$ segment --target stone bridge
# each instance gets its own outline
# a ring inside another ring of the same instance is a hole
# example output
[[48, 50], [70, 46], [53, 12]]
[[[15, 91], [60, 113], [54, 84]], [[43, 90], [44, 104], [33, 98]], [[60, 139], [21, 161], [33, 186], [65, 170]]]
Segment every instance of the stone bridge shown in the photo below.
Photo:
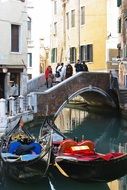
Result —
[[110, 73], [90, 72], [80, 72], [65, 80], [51, 88], [43, 92], [34, 92], [34, 96], [36, 97], [36, 101], [34, 100], [36, 103], [36, 110], [37, 116], [53, 115], [57, 116], [58, 114], [69, 101], [70, 100], [79, 95], [84, 98], [84, 102], [91, 106], [95, 106], [111, 108], [115, 108], [115, 109], [119, 107], [118, 89], [113, 85], [114, 81]]

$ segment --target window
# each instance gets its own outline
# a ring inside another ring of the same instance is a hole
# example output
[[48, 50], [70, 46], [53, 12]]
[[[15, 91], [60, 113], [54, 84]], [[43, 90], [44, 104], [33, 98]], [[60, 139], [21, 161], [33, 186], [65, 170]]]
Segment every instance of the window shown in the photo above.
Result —
[[122, 0], [117, 0], [117, 7], [120, 7], [122, 3]]
[[72, 10], [71, 13], [71, 27], [75, 27], [75, 10]]
[[12, 81], [10, 93], [10, 95], [16, 97], [14, 96], [19, 96], [20, 92], [20, 74], [18, 73], [10, 73], [10, 81]]
[[32, 74], [28, 74], [28, 80], [32, 79]]
[[67, 29], [69, 29], [69, 13], [66, 13], [66, 17]]
[[85, 6], [81, 7], [81, 25], [84, 25], [85, 23]]
[[76, 48], [75, 47], [71, 47], [70, 50], [70, 63], [76, 63]]
[[121, 33], [121, 18], [119, 18], [118, 21], [118, 33]]
[[11, 28], [11, 51], [14, 52], [19, 52], [19, 34], [20, 26], [18, 25], [13, 25], [12, 23]]
[[55, 22], [54, 25], [54, 35], [57, 35], [57, 22]]
[[51, 63], [56, 63], [57, 61], [57, 48], [53, 48], [51, 54]]
[[85, 61], [84, 60], [87, 62], [92, 62], [93, 60], [93, 45], [91, 44], [87, 44], [89, 45], [84, 45], [80, 47], [80, 53], [81, 61]]
[[124, 58], [127, 58], [127, 45], [125, 45], [123, 49]]
[[127, 32], [127, 16], [125, 19], [125, 28]]
[[28, 53], [27, 56], [27, 65], [28, 67], [32, 67], [32, 53]]
[[54, 1], [54, 14], [57, 14], [57, 1]]
[[31, 39], [31, 18], [29, 16], [27, 19], [27, 26], [28, 34], [28, 38]]
[[28, 31], [31, 31], [31, 18], [29, 16], [27, 19], [27, 27]]

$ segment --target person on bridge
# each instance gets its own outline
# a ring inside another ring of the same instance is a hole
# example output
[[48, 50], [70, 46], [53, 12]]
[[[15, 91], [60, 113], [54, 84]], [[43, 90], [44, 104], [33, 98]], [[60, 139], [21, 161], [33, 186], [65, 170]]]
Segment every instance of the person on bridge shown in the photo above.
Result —
[[75, 65], [75, 69], [76, 73], [82, 71], [83, 71], [83, 65], [80, 61], [79, 59]]
[[63, 62], [62, 64], [58, 63], [57, 64], [55, 74], [55, 76], [56, 80], [55, 78], [56, 83], [58, 83], [62, 81], [62, 74]]
[[49, 86], [49, 84], [51, 88], [53, 84], [52, 85], [54, 76], [53, 75], [51, 66], [48, 66], [45, 71], [45, 76], [47, 89]]
[[72, 76], [73, 74], [73, 66], [72, 68], [71, 64], [68, 64], [66, 67], [65, 79], [66, 79]]
[[88, 67], [85, 62], [84, 60], [82, 64], [83, 66], [83, 71], [88, 71]]

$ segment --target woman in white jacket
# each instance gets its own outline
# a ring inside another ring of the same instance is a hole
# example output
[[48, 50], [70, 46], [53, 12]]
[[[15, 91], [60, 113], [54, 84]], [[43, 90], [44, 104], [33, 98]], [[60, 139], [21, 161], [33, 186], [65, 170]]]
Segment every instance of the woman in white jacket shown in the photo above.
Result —
[[55, 73], [56, 83], [62, 82], [61, 81], [63, 80], [63, 65], [65, 64], [61, 63], [63, 64], [58, 63], [56, 69], [56, 75]]

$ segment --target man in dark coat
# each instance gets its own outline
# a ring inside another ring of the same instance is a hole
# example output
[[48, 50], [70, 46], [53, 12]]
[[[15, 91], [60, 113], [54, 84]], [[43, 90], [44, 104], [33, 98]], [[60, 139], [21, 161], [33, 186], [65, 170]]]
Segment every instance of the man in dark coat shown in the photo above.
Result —
[[88, 67], [85, 62], [84, 60], [82, 64], [83, 66], [83, 71], [88, 71]]

